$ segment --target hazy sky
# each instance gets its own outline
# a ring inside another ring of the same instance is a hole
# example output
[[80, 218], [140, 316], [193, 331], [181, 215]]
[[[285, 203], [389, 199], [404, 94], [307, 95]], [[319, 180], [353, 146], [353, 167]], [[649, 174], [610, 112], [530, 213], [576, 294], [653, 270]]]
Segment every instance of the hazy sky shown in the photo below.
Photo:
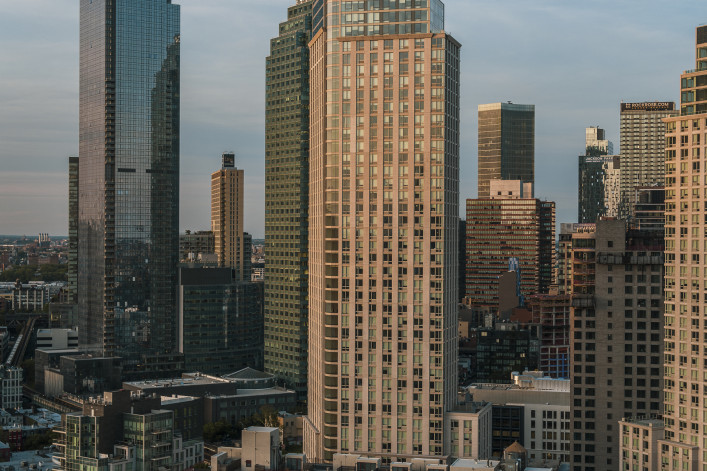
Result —
[[[477, 104], [503, 101], [536, 104], [536, 196], [557, 201], [558, 223], [576, 220], [577, 156], [584, 148], [584, 128], [595, 124], [605, 128], [617, 151], [620, 101], [679, 101], [679, 73], [694, 66], [694, 27], [707, 22], [707, 3], [703, 0], [446, 0], [446, 30], [462, 43], [461, 199], [476, 196], [477, 150]], [[78, 59], [79, 21], [78, 0], [0, 0], [0, 234], [67, 234], [67, 206], [68, 156], [78, 154]], [[173, 0], [182, 5], [181, 46], [181, 229], [209, 229], [209, 174], [220, 166], [220, 155], [225, 149], [237, 152], [237, 167], [246, 169], [246, 229], [259, 239], [264, 234], [264, 68], [270, 40], [293, 0]]]

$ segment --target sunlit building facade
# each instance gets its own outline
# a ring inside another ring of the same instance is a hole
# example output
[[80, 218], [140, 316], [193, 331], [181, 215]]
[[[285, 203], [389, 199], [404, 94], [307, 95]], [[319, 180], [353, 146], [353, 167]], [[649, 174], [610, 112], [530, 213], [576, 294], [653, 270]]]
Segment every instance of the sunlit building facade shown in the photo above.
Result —
[[270, 41], [270, 54], [266, 61], [265, 164], [265, 369], [284, 381], [288, 387], [297, 391], [299, 400], [304, 401], [307, 395], [307, 331], [308, 321], [307, 298], [308, 262], [309, 138], [309, 44], [311, 37], [313, 0], [299, 0], [287, 10], [287, 20], [279, 25], [279, 35]]
[[666, 246], [665, 269], [665, 400], [664, 408], [665, 440], [660, 441], [660, 469], [700, 471], [707, 469], [707, 418], [704, 413], [707, 402], [707, 291], [707, 243], [705, 213], [707, 194], [707, 181], [705, 175], [707, 165], [707, 25], [696, 28], [696, 68], [681, 74], [681, 116], [666, 118], [665, 151], [665, 242]]
[[335, 453], [353, 453], [393, 460], [446, 454], [444, 436], [444, 414], [456, 403], [457, 363], [459, 124], [459, 44], [444, 31], [444, 5], [438, 0], [361, 1], [317, 0], [313, 9], [313, 38], [310, 44], [309, 316], [308, 416], [305, 422], [304, 447], [308, 459], [330, 461]]

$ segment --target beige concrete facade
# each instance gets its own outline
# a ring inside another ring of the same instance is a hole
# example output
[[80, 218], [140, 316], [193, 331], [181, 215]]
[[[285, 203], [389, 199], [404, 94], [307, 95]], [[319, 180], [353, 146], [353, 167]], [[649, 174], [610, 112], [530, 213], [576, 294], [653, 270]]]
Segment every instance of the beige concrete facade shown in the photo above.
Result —
[[445, 440], [449, 442], [450, 455], [454, 458], [490, 459], [492, 455], [492, 405], [489, 401], [479, 403], [469, 403], [456, 407], [454, 411], [447, 413], [445, 417]]
[[585, 231], [573, 234], [571, 258], [573, 262], [571, 324], [571, 408], [572, 416], [571, 463], [573, 471], [595, 471], [618, 468], [620, 460], [620, 436], [618, 424], [619, 419], [660, 414], [663, 396], [661, 379], [663, 372], [663, 308], [663, 232], [646, 232], [627, 230], [625, 222], [620, 220], [599, 220], [594, 232]]
[[651, 419], [644, 419], [634, 420], [626, 419], [619, 421], [619, 426], [621, 430], [621, 464], [620, 469], [624, 471], [658, 471], [660, 450], [658, 441], [663, 439], [664, 435], [664, 427], [662, 419], [655, 418]]
[[381, 19], [392, 8], [343, 14], [344, 1], [324, 1], [323, 24], [314, 24], [310, 52], [309, 362], [308, 383], [308, 416], [304, 426], [304, 451], [308, 459], [330, 461], [337, 453], [381, 457], [386, 461], [419, 457], [438, 457], [445, 454], [444, 415], [456, 402], [458, 335], [457, 312], [458, 291], [459, 79], [459, 43], [443, 32], [443, 4], [435, 0], [427, 8], [415, 8], [410, 1], [394, 17], [429, 19], [418, 23], [382, 24]]
[[250, 280], [250, 274], [246, 277], [243, 269], [244, 265], [244, 171], [233, 167], [224, 166], [222, 169], [211, 174], [211, 229], [214, 235], [215, 249], [220, 267], [231, 267], [237, 269], [237, 278], [241, 280]]
[[698, 471], [707, 469], [707, 372], [707, 242], [705, 213], [707, 196], [707, 101], [707, 26], [697, 27], [696, 54], [696, 70], [684, 72], [681, 76], [681, 116], [664, 119], [667, 126], [665, 137], [665, 204], [666, 208], [665, 239], [666, 246], [665, 277], [665, 440], [661, 442], [661, 469]]
[[619, 210], [619, 217], [628, 220], [633, 217], [634, 207], [637, 201], [637, 189], [641, 187], [662, 185], [665, 174], [664, 118], [677, 114], [673, 102], [645, 102], [641, 103], [621, 103], [620, 118], [620, 182], [621, 202]]

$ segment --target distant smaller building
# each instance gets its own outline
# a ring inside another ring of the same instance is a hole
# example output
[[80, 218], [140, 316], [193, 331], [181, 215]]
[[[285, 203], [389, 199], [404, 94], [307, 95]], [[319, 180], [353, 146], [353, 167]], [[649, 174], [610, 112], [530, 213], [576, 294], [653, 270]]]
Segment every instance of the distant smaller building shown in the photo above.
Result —
[[281, 458], [280, 451], [280, 429], [273, 427], [249, 427], [243, 430], [241, 445], [232, 447], [219, 447], [216, 454], [211, 457], [211, 471], [252, 471], [256, 470], [263, 471], [275, 471], [280, 469]]
[[445, 439], [450, 442], [445, 448], [449, 449], [452, 457], [461, 458], [490, 459], [492, 455], [492, 404], [488, 402], [469, 402], [459, 405], [445, 415]]
[[621, 449], [619, 469], [624, 470], [644, 469], [652, 471], [658, 471], [661, 467], [659, 462], [660, 452], [660, 444], [657, 442], [664, 439], [664, 423], [663, 419], [656, 418], [639, 418], [635, 419], [625, 418], [619, 421], [620, 433], [621, 433], [620, 444]]
[[5, 409], [19, 409], [22, 405], [22, 389], [23, 369], [19, 367], [8, 366], [4, 364], [0, 366], [0, 408]]
[[37, 348], [48, 349], [57, 349], [78, 348], [79, 344], [78, 329], [66, 329], [56, 328], [54, 329], [39, 329], [37, 332]]
[[[23, 284], [18, 281], [12, 291], [12, 309], [16, 312], [33, 312], [43, 310], [45, 305], [48, 305], [51, 298], [52, 291], [49, 285], [43, 284]], [[58, 286], [56, 290], [58, 293]]]

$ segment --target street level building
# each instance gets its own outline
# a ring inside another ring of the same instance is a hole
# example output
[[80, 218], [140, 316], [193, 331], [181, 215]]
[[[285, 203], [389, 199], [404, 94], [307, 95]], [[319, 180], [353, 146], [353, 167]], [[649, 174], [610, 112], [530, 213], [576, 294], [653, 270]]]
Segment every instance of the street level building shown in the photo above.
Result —
[[535, 105], [522, 105], [509, 102], [505, 103], [482, 104], [478, 106], [478, 198], [487, 198], [491, 195], [490, 190], [490, 180], [519, 180], [534, 184], [535, 130]]
[[664, 421], [658, 416], [653, 417], [630, 419], [623, 419], [618, 422], [621, 430], [621, 458], [620, 469], [626, 471], [636, 469], [656, 471], [662, 468], [660, 458], [660, 442], [664, 437]]
[[286, 21], [280, 24], [278, 36], [270, 40], [270, 54], [266, 60], [265, 157], [265, 299], [264, 303], [265, 327], [265, 370], [280, 377], [289, 387], [295, 389], [303, 402], [307, 396], [308, 304], [307, 300], [308, 278], [309, 146], [310, 91], [309, 74], [309, 45], [312, 29], [312, 7], [315, 2], [298, 0], [295, 5], [288, 8]]
[[133, 470], [138, 471], [157, 471], [161, 469], [186, 470], [203, 460], [203, 442], [200, 437], [185, 440], [182, 430], [175, 427], [175, 411], [161, 408], [160, 397], [149, 398], [134, 396], [128, 391], [107, 392], [101, 397], [94, 397], [84, 401], [82, 412], [68, 413], [62, 416], [62, 426], [53, 430], [59, 435], [55, 445], [59, 452], [60, 469], [69, 470], [85, 467], [101, 471]]
[[[460, 44], [444, 31], [444, 4], [438, 0], [414, 2], [350, 2], [338, 0], [318, 1], [313, 6], [313, 37], [310, 48], [309, 287], [308, 414], [304, 430], [304, 451], [308, 459], [330, 461], [336, 453], [364, 454], [387, 462], [445, 455], [444, 415], [456, 405], [457, 367], [458, 241]], [[346, 11], [353, 5], [362, 8], [356, 12]]]
[[502, 451], [516, 440], [528, 450], [528, 459], [541, 460], [559, 460], [564, 462], [569, 461], [571, 424], [570, 409], [570, 381], [566, 379], [558, 379], [543, 377], [541, 372], [525, 372], [521, 373], [513, 372], [511, 376], [512, 384], [474, 384], [465, 391], [475, 401], [489, 402], [493, 404], [492, 446], [494, 457], [500, 457]]

